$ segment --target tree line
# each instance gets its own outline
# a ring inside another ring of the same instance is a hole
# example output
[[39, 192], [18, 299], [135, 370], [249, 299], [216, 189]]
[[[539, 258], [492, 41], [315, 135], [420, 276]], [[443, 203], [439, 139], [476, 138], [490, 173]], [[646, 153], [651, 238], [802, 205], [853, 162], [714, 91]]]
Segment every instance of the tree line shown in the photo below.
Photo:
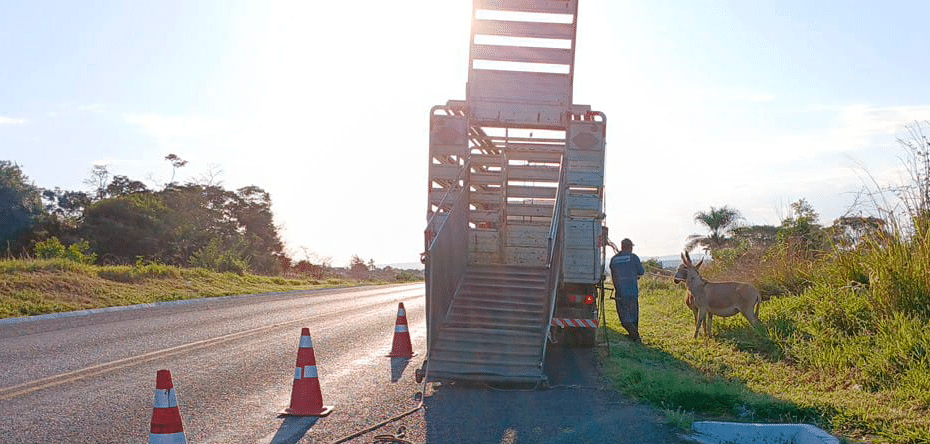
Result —
[[[7, 257], [30, 257], [36, 254], [38, 244], [41, 251], [58, 251], [48, 242], [53, 239], [64, 247], [92, 252], [84, 256], [99, 264], [125, 264], [147, 261], [180, 266], [198, 266], [221, 271], [276, 274], [291, 266], [272, 216], [270, 193], [257, 186], [248, 186], [232, 190], [210, 183], [177, 183], [173, 180], [160, 189], [152, 189], [142, 182], [123, 175], [110, 176], [105, 166], [95, 166], [88, 182], [94, 189], [90, 192], [43, 188], [33, 185], [18, 165], [10, 161], [0, 161], [0, 247]], [[174, 155], [166, 156], [175, 170], [187, 163]]]

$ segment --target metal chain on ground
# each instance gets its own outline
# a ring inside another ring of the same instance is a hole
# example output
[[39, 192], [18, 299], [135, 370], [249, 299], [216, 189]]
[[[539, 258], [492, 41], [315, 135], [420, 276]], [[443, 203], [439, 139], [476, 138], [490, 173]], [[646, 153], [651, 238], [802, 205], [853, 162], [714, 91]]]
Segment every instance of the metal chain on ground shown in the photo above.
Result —
[[413, 444], [412, 442], [405, 439], [406, 435], [406, 426], [401, 426], [395, 434], [387, 434], [375, 435], [373, 442], [374, 443], [401, 444]]
[[[378, 429], [390, 423], [397, 421], [418, 411], [424, 408], [425, 396], [427, 383], [428, 365], [425, 365], [423, 380], [420, 393], [420, 400], [416, 407], [376, 424], [354, 433], [346, 436], [335, 441], [331, 444], [340, 444], [356, 438], [370, 432]], [[397, 442], [403, 444], [413, 444], [412, 442], [406, 441], [386, 441], [389, 442]], [[379, 435], [374, 438], [382, 437], [391, 435]], [[406, 434], [406, 428], [402, 426], [401, 428]], [[386, 442], [384, 441], [374, 441], [377, 442]]]

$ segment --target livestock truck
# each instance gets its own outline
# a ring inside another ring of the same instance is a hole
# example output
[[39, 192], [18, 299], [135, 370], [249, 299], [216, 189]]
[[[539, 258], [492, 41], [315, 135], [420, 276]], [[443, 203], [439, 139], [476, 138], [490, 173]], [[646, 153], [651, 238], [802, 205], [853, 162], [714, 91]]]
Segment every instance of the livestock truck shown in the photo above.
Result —
[[427, 330], [427, 355], [422, 367], [417, 370], [417, 380], [472, 380], [498, 382], [546, 382], [543, 365], [548, 343], [561, 341], [580, 346], [594, 346], [603, 296], [606, 232], [603, 209], [604, 159], [606, 116], [588, 106], [572, 104], [577, 8], [577, 0], [474, 0], [466, 99], [435, 106], [430, 111], [427, 226], [424, 233]]

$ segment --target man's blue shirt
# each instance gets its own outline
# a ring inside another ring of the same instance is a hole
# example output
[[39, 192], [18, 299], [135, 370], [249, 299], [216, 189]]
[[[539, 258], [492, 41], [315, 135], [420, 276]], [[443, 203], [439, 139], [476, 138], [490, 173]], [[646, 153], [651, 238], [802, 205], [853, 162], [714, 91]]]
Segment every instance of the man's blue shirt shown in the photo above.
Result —
[[630, 252], [625, 252], [621, 251], [611, 258], [610, 263], [611, 276], [615, 286], [622, 280], [631, 280], [635, 281], [638, 276], [644, 275], [645, 271], [643, 266], [637, 255]]

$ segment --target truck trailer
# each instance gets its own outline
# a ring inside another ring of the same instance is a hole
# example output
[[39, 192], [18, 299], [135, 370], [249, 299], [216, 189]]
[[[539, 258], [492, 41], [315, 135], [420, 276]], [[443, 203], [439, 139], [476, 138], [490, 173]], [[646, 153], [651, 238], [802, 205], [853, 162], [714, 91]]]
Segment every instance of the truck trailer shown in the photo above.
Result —
[[469, 380], [507, 383], [546, 382], [543, 365], [548, 343], [562, 341], [579, 346], [593, 346], [603, 304], [604, 266], [607, 235], [603, 211], [606, 116], [589, 106], [572, 104], [578, 0], [474, 0], [466, 98], [432, 107], [430, 116], [427, 225], [424, 233], [427, 342], [426, 360], [417, 372], [418, 381]]

